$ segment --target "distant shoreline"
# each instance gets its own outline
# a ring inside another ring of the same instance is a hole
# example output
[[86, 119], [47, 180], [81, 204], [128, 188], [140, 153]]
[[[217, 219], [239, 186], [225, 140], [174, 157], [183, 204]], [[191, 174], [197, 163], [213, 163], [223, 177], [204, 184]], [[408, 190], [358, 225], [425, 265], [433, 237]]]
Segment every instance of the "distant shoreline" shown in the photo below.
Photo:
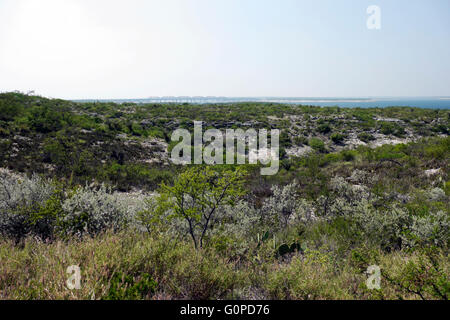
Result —
[[425, 97], [409, 98], [386, 98], [382, 97], [364, 98], [335, 98], [293, 97], [289, 98], [281, 97], [192, 97], [184, 96], [174, 97], [152, 97], [140, 99], [87, 99], [71, 100], [77, 102], [95, 102], [132, 103], [140, 104], [157, 103], [176, 103], [181, 104], [185, 103], [194, 104], [215, 104], [238, 103], [272, 103], [302, 105], [310, 105], [324, 107], [361, 108], [409, 107], [432, 109], [450, 109], [450, 97], [435, 97], [429, 98]]

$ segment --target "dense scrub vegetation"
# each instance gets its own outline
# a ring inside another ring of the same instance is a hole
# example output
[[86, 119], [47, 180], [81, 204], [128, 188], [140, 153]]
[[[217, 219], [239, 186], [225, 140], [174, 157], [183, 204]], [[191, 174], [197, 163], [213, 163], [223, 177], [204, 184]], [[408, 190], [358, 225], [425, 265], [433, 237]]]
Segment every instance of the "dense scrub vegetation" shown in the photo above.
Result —
[[[2, 168], [0, 175], [0, 299], [234, 299], [448, 299], [450, 291], [448, 250], [449, 246], [449, 160], [450, 154], [449, 111], [406, 108], [369, 109], [347, 109], [255, 104], [193, 106], [77, 103], [11, 93], [0, 95], [0, 139]], [[305, 154], [287, 152], [277, 176], [260, 177], [258, 166], [173, 166], [163, 158], [169, 143], [170, 130], [179, 126], [191, 129], [193, 119], [207, 121], [208, 125], [226, 128], [250, 122], [256, 126], [280, 128], [284, 131], [283, 147], [288, 151], [295, 146], [312, 148]], [[68, 290], [66, 267], [79, 264], [82, 274], [81, 290]], [[376, 264], [381, 267], [381, 289], [367, 289], [367, 267]], [[404, 139], [393, 144], [370, 144], [384, 139]], [[350, 144], [356, 138], [362, 143]]]
[[13, 93], [0, 94], [0, 166], [21, 172], [46, 174], [51, 177], [57, 176], [75, 184], [90, 183], [94, 180], [111, 184], [125, 192], [133, 188], [155, 190], [161, 182], [171, 182], [178, 172], [168, 161], [167, 151], [171, 143], [170, 138], [174, 129], [181, 128], [193, 130], [193, 120], [204, 121], [204, 129], [212, 127], [219, 129], [232, 128], [276, 128], [281, 130], [281, 155], [286, 158], [306, 154], [312, 149], [324, 153], [356, 148], [360, 145], [377, 146], [387, 143], [406, 143], [423, 137], [446, 136], [449, 132], [450, 111], [412, 108], [349, 109], [250, 103], [207, 105], [174, 104], [150, 105], [103, 103], [78, 103]]

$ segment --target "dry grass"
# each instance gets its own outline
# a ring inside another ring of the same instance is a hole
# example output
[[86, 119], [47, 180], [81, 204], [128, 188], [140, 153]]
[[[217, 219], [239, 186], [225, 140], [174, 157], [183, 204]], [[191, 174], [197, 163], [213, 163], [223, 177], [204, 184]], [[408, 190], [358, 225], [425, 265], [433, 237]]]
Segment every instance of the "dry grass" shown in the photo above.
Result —
[[[410, 254], [399, 252], [389, 254], [378, 252], [361, 264], [350, 258], [338, 262], [325, 251], [311, 251], [282, 260], [267, 255], [265, 259], [258, 258], [271, 250], [263, 247], [258, 255], [250, 254], [242, 258], [240, 263], [211, 248], [196, 250], [188, 243], [170, 241], [167, 237], [126, 232], [118, 234], [109, 233], [93, 239], [89, 238], [82, 241], [56, 242], [48, 244], [28, 239], [21, 248], [8, 241], [0, 241], [0, 299], [101, 299], [109, 296], [113, 275], [117, 273], [131, 277], [138, 284], [145, 274], [150, 275], [158, 284], [155, 291], [139, 290], [139, 299], [336, 299], [420, 299], [420, 295], [414, 293], [412, 283], [425, 287], [422, 298], [435, 299], [440, 297], [433, 295], [431, 284], [444, 281], [442, 289], [448, 288], [449, 261], [444, 254], [437, 255], [438, 273], [434, 272], [432, 267], [420, 253]], [[365, 264], [378, 263], [385, 274], [396, 281], [389, 281], [383, 277], [381, 290], [368, 290], [364, 284], [367, 277], [364, 273]], [[82, 275], [81, 290], [69, 290], [65, 284], [69, 276], [65, 270], [71, 265], [80, 265]], [[412, 272], [408, 262], [414, 262], [418, 266], [424, 261], [425, 272]], [[133, 284], [123, 284], [122, 291]], [[138, 297], [124, 295], [123, 299]], [[429, 279], [430, 288], [425, 288]], [[399, 284], [410, 285], [409, 289]]]

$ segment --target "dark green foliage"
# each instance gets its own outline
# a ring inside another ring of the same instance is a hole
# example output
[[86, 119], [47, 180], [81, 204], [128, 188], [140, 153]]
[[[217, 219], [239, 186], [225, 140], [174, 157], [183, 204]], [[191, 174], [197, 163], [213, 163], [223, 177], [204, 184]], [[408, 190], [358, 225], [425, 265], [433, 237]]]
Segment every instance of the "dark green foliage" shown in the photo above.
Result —
[[443, 134], [447, 134], [447, 136], [450, 132], [449, 127], [449, 125], [441, 124], [439, 124], [434, 127], [431, 129], [435, 132]]
[[136, 186], [153, 190], [157, 188], [163, 182], [168, 183], [172, 182], [176, 172], [169, 167], [147, 166], [143, 164], [120, 164], [115, 161], [99, 169], [98, 176], [102, 181], [106, 181], [117, 187], [120, 191], [127, 191], [132, 186]]
[[276, 252], [276, 256], [278, 257], [282, 257], [288, 254], [292, 254], [298, 252], [303, 252], [300, 242], [296, 241], [294, 241], [291, 245], [283, 244], [279, 246]]
[[341, 152], [342, 158], [345, 161], [353, 161], [355, 158], [358, 152], [349, 150], [345, 150]]
[[280, 146], [282, 147], [289, 148], [292, 144], [291, 138], [289, 136], [286, 132], [286, 131], [282, 130], [280, 136]]
[[27, 121], [30, 129], [40, 133], [48, 133], [58, 131], [69, 124], [71, 121], [72, 114], [66, 109], [62, 108], [58, 108], [54, 109], [49, 106], [35, 106], [27, 110]]
[[336, 144], [341, 144], [345, 139], [345, 135], [339, 133], [336, 133], [332, 134], [330, 138], [331, 138], [332, 141]]
[[129, 275], [125, 275], [120, 272], [116, 272], [112, 277], [109, 283], [110, 286], [106, 295], [101, 299], [106, 300], [138, 300], [148, 298], [154, 293], [158, 286], [157, 282], [153, 280], [153, 279], [149, 274], [145, 273], [138, 276]]
[[277, 255], [279, 256], [283, 256], [289, 253], [290, 253], [290, 247], [286, 244], [282, 244], [277, 250]]
[[325, 152], [326, 148], [325, 147], [325, 143], [321, 140], [317, 138], [311, 138], [309, 141], [309, 146], [315, 150], [321, 152]]
[[359, 139], [364, 142], [368, 143], [375, 140], [375, 137], [372, 135], [366, 132], [363, 132], [358, 135], [358, 139]]
[[0, 120], [5, 121], [10, 121], [14, 119], [16, 117], [22, 112], [23, 106], [20, 102], [17, 101], [11, 102], [4, 99], [0, 99]]
[[394, 135], [400, 137], [402, 137], [405, 133], [405, 131], [403, 127], [396, 123], [390, 122], [383, 122], [381, 123], [380, 132], [383, 133], [385, 135]]
[[322, 124], [318, 126], [317, 130], [318, 132], [323, 134], [327, 134], [331, 132], [331, 127], [327, 124]]
[[14, 220], [8, 225], [8, 230], [2, 230], [3, 234], [13, 239], [18, 243], [26, 237], [31, 235], [44, 241], [54, 240], [57, 235], [58, 230], [62, 223], [61, 218], [63, 217], [62, 210], [62, 195], [61, 191], [55, 191], [51, 197], [43, 203], [35, 203], [28, 205], [24, 205], [17, 208], [13, 211]]

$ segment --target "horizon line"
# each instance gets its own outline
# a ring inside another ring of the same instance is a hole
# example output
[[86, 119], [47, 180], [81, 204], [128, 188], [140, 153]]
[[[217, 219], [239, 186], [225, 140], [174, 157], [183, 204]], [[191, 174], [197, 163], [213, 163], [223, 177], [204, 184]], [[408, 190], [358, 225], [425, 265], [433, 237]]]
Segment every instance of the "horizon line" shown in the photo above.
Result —
[[424, 98], [445, 99], [450, 99], [450, 95], [417, 96], [197, 96], [175, 95], [169, 96], [154, 96], [131, 98], [130, 97], [126, 98], [120, 97], [122, 98], [67, 98], [67, 100], [73, 100], [71, 101], [82, 100], [144, 100], [159, 99], [176, 98], [181, 99], [185, 98], [204, 99], [272, 99], [293, 99], [314, 100], [318, 99], [333, 100], [361, 100], [384, 99], [403, 99]]

